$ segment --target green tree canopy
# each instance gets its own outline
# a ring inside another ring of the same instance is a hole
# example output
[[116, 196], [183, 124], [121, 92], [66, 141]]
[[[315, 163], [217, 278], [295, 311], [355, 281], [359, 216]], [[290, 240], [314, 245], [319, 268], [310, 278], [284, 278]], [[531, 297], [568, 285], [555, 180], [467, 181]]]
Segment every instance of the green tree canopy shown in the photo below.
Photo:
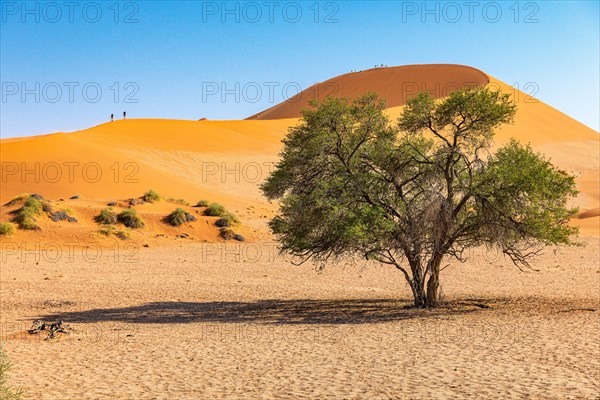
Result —
[[280, 200], [280, 212], [269, 224], [285, 251], [308, 260], [324, 261], [342, 256], [360, 256], [394, 266], [403, 273], [412, 290], [415, 306], [432, 308], [438, 304], [440, 264], [445, 256], [465, 261], [465, 249], [483, 245], [503, 251], [520, 268], [545, 245], [571, 244], [576, 229], [568, 226], [568, 220], [578, 211], [567, 205], [569, 199], [577, 194], [573, 177], [555, 167], [542, 155], [514, 140], [490, 153], [495, 128], [513, 121], [516, 107], [507, 94], [485, 88], [470, 88], [456, 91], [445, 98], [436, 100], [425, 92], [409, 100], [396, 124], [392, 123], [384, 113], [385, 103], [374, 94], [368, 94], [356, 100], [329, 98], [304, 111], [300, 124], [291, 128], [285, 140], [280, 162], [261, 188], [267, 198]]

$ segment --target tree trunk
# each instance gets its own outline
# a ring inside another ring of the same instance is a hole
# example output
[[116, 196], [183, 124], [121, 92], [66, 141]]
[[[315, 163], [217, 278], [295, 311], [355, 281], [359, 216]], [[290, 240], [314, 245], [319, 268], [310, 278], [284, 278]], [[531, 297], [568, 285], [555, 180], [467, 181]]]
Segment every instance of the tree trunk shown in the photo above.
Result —
[[439, 294], [440, 290], [439, 283], [439, 272], [431, 274], [427, 284], [427, 292], [426, 296], [425, 307], [432, 308], [437, 306], [439, 302]]
[[422, 308], [426, 306], [426, 294], [424, 290], [424, 279], [420, 262], [418, 258], [410, 263], [412, 275], [412, 280], [408, 282], [410, 284], [414, 300], [414, 306], [418, 308]]
[[420, 308], [426, 307], [426, 294], [424, 288], [424, 286], [419, 282], [413, 281], [412, 284], [412, 289], [415, 307]]
[[432, 258], [429, 264], [429, 271], [430, 275], [429, 279], [427, 283], [427, 291], [425, 305], [427, 308], [431, 308], [435, 307], [439, 305], [440, 286], [439, 277], [440, 269], [440, 265], [442, 260], [442, 256], [440, 254], [439, 256]]

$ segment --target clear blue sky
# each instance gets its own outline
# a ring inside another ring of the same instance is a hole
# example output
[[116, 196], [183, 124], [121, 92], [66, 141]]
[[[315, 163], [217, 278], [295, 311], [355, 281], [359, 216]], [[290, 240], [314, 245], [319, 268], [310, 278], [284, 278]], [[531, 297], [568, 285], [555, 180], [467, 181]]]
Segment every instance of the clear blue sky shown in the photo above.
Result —
[[[537, 90], [536, 97], [595, 129], [599, 130], [599, 45], [599, 1], [488, 2], [484, 1], [466, 2], [306, 2], [268, 1], [246, 2], [157, 1], [117, 2], [113, 1], [79, 2], [26, 2], [1, 0], [0, 68], [2, 87], [0, 126], [2, 138], [83, 129], [106, 121], [113, 112], [119, 119], [124, 109], [130, 118], [219, 119], [240, 119], [271, 106], [288, 97], [316, 82], [353, 70], [366, 69], [378, 64], [393, 66], [426, 63], [454, 63], [474, 66], [509, 84], [528, 85], [527, 91]], [[225, 88], [230, 90], [223, 100], [221, 91]]]

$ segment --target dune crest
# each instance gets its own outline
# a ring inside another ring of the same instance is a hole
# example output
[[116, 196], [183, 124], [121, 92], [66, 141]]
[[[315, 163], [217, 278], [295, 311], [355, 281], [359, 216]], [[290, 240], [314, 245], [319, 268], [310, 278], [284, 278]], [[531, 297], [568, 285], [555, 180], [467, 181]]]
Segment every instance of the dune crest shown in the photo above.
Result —
[[358, 72], [344, 74], [314, 85], [281, 103], [247, 118], [249, 120], [263, 120], [301, 117], [301, 110], [307, 107], [310, 101], [314, 100], [321, 101], [328, 96], [341, 97], [354, 97], [373, 91], [386, 100], [386, 106], [391, 107], [404, 105], [409, 98], [422, 91], [429, 91], [437, 98], [444, 97], [450, 92], [466, 86], [483, 86], [489, 82], [489, 77], [481, 71], [468, 66], [449, 64], [426, 64], [391, 67], [374, 68]]

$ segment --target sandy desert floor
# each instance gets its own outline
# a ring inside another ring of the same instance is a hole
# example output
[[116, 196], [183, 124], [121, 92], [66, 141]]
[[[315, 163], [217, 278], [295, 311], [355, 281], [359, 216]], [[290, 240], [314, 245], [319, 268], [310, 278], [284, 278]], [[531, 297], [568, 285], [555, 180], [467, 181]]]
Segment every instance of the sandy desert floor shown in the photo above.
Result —
[[[442, 274], [446, 305], [434, 311], [411, 309], [408, 290], [400, 273], [385, 266], [337, 263], [317, 273], [313, 265], [293, 266], [268, 243], [193, 243], [132, 249], [104, 249], [97, 260], [80, 249], [44, 254], [32, 252], [3, 252], [0, 297], [2, 304], [2, 338], [13, 365], [11, 383], [21, 385], [30, 399], [247, 399], [251, 398], [394, 399], [500, 398], [505, 399], [600, 399], [599, 238], [583, 238], [584, 247], [548, 251], [533, 264], [540, 271], [522, 272], [501, 257], [474, 251], [468, 264], [452, 263]], [[62, 319], [75, 331], [50, 342], [26, 332], [35, 318]]]

